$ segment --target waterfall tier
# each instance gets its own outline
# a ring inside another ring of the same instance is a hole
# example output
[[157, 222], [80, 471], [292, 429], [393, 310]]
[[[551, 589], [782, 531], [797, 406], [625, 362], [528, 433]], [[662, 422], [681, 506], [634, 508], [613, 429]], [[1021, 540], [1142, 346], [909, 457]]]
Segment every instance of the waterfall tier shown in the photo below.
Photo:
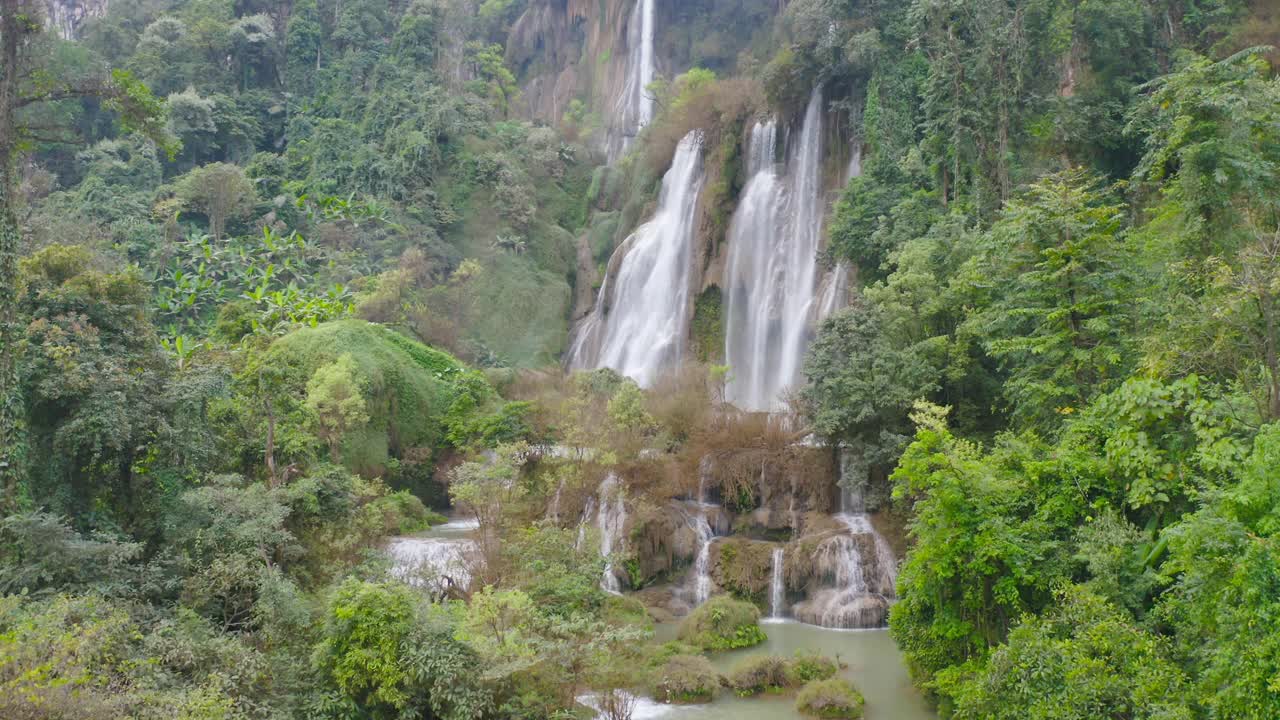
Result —
[[655, 23], [655, 0], [637, 0], [628, 21], [627, 36], [628, 51], [625, 82], [614, 111], [614, 125], [611, 129], [607, 141], [607, 157], [610, 165], [627, 152], [635, 138], [653, 118], [653, 99], [647, 88], [653, 81], [656, 73], [654, 49]]
[[839, 268], [819, 285], [818, 261], [826, 202], [822, 179], [823, 100], [821, 86], [813, 90], [802, 122], [787, 153], [785, 169], [781, 174], [776, 162], [778, 133], [776, 122], [757, 123], [750, 134], [747, 171], [749, 179], [730, 224], [725, 282], [726, 308], [725, 360], [732, 369], [726, 392], [728, 400], [744, 410], [761, 411], [780, 409], [785, 390], [800, 383], [803, 358], [818, 322], [843, 304], [848, 272]]
[[679, 142], [670, 170], [664, 175], [658, 207], [653, 217], [638, 228], [617, 250], [609, 265], [617, 270], [607, 276], [592, 311], [576, 327], [565, 361], [571, 370], [609, 367], [647, 387], [665, 372], [676, 367], [684, 360], [689, 330], [695, 261], [694, 226], [698, 196], [703, 182], [702, 133], [694, 130]]
[[783, 547], [777, 547], [772, 554], [772, 560], [770, 584], [770, 613], [769, 618], [775, 620], [782, 619], [785, 615], [785, 555]]
[[622, 588], [612, 558], [614, 552], [623, 550], [625, 524], [627, 520], [627, 514], [623, 492], [616, 474], [610, 472], [602, 482], [598, 490], [599, 506], [596, 521], [600, 536], [600, 554], [606, 560], [601, 585], [604, 590], [613, 594], [619, 594]]
[[429, 536], [400, 537], [392, 539], [386, 549], [392, 562], [391, 575], [398, 580], [440, 596], [467, 592], [474, 574], [473, 569], [478, 561], [478, 546], [471, 536], [478, 527], [476, 520], [451, 521], [431, 529]]

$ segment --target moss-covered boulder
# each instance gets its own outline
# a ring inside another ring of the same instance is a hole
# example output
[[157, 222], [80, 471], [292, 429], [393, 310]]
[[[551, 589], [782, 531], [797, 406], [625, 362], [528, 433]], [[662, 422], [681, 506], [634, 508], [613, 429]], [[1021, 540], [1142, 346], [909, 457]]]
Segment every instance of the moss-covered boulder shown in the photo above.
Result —
[[796, 709], [807, 716], [840, 720], [857, 720], [863, 717], [864, 697], [848, 682], [837, 677], [824, 680], [816, 680], [805, 685], [799, 692], [796, 702]]
[[724, 650], [754, 646], [768, 639], [759, 625], [760, 611], [754, 604], [734, 599], [728, 596], [717, 596], [695, 609], [681, 624], [678, 635], [680, 640], [705, 650]]
[[651, 686], [654, 697], [662, 702], [675, 703], [703, 703], [712, 701], [720, 685], [720, 677], [707, 659], [700, 655], [683, 654], [670, 657], [653, 672]]
[[627, 532], [628, 541], [630, 586], [634, 588], [644, 588], [671, 576], [673, 571], [688, 566], [693, 560], [697, 550], [695, 533], [676, 508], [645, 502], [637, 502], [632, 509]]
[[736, 537], [727, 537], [717, 541], [711, 548], [711, 575], [716, 585], [740, 599], [751, 602], [763, 608], [768, 602], [775, 544]]

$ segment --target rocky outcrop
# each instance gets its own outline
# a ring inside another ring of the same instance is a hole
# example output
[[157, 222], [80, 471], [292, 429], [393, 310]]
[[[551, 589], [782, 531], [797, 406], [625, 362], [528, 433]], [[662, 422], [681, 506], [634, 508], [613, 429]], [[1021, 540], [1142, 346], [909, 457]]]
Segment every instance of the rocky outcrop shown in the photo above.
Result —
[[776, 543], [752, 540], [739, 537], [721, 538], [711, 549], [711, 573], [714, 584], [725, 591], [763, 607], [767, 604], [772, 568], [772, 556]]
[[[633, 0], [534, 0], [513, 26], [508, 39], [505, 58], [521, 82], [523, 110], [528, 117], [551, 124], [560, 124], [574, 99], [583, 100], [585, 112], [593, 113], [600, 123], [596, 130], [606, 130], [626, 84], [629, 22]], [[590, 140], [593, 146], [604, 150], [605, 137], [599, 133]]]
[[721, 500], [723, 505], [738, 514], [736, 530], [750, 534], [783, 538], [808, 533], [815, 514], [820, 516], [832, 512], [836, 505], [836, 481], [839, 471], [832, 453], [825, 448], [790, 446], [780, 449], [747, 449], [714, 453], [706, 463], [707, 487]]

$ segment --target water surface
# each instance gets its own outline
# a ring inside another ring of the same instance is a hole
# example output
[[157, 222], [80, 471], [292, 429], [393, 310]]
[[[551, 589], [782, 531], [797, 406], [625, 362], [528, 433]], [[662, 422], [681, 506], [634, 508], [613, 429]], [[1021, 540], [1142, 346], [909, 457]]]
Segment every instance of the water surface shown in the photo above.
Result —
[[[709, 655], [717, 671], [728, 674], [742, 658], [770, 654], [790, 657], [802, 650], [837, 658], [848, 666], [839, 674], [853, 683], [866, 699], [865, 720], [936, 720], [936, 716], [910, 681], [902, 656], [886, 630], [838, 630], [785, 621], [762, 624], [769, 640], [753, 648]], [[795, 694], [777, 696], [763, 695], [752, 698], [740, 698], [729, 691], [722, 691], [713, 703], [689, 706], [664, 705], [645, 699], [637, 708], [632, 720], [667, 718], [674, 720], [787, 720], [805, 718], [794, 709]], [[662, 625], [657, 630], [658, 640], [675, 639], [675, 625]]]

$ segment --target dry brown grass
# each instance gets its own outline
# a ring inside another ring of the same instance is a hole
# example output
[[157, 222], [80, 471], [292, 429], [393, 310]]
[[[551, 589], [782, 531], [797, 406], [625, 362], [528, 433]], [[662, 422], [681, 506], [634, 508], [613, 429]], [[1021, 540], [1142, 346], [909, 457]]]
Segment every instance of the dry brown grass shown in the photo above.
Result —
[[[692, 130], [699, 129], [706, 133], [704, 147], [717, 147], [724, 128], [733, 126], [736, 121], [751, 115], [766, 107], [763, 91], [758, 82], [747, 78], [731, 78], [712, 82], [685, 96], [678, 105], [665, 107], [657, 120], [646, 129], [646, 149], [645, 160], [653, 172], [661, 175], [669, 166], [679, 141]], [[675, 103], [675, 97], [681, 90], [679, 77], [664, 102]]]

